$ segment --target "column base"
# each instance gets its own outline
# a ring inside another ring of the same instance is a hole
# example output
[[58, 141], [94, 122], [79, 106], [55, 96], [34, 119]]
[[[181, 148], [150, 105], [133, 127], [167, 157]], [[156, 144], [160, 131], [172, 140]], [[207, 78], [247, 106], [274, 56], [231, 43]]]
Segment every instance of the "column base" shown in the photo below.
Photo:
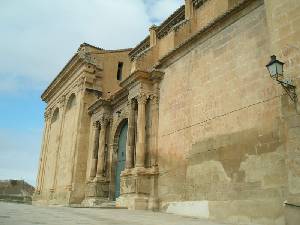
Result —
[[128, 169], [124, 170], [121, 174], [121, 195], [116, 201], [116, 207], [126, 207], [131, 210], [148, 210], [146, 209], [157, 210], [158, 208], [158, 198], [153, 196], [153, 188], [154, 186], [153, 179], [158, 173], [158, 168], [153, 168], [135, 167], [137, 168]]
[[87, 184], [85, 194], [85, 199], [83, 200], [82, 205], [88, 207], [93, 207], [98, 206], [104, 203], [109, 202], [108, 198], [109, 194], [109, 182], [104, 180], [97, 180], [95, 181], [91, 181], [87, 182]]
[[116, 207], [119, 208], [127, 208], [130, 210], [146, 210], [150, 208], [148, 206], [149, 198], [147, 195], [127, 194], [129, 195], [123, 195], [116, 199]]
[[114, 203], [107, 198], [95, 197], [87, 197], [82, 201], [81, 206], [86, 207], [98, 207], [113, 208], [115, 207], [115, 203]]

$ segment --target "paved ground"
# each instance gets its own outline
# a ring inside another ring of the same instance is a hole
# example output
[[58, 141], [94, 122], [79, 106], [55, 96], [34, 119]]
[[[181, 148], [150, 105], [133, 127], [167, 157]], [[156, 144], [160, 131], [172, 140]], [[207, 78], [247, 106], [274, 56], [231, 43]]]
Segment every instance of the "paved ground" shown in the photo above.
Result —
[[0, 202], [0, 225], [34, 225], [38, 224], [43, 225], [45, 224], [50, 225], [120, 225], [222, 225], [220, 224], [194, 218], [190, 218], [161, 213], [156, 213], [148, 211], [130, 211], [123, 209], [99, 209], [52, 207], [42, 207], [27, 205]]

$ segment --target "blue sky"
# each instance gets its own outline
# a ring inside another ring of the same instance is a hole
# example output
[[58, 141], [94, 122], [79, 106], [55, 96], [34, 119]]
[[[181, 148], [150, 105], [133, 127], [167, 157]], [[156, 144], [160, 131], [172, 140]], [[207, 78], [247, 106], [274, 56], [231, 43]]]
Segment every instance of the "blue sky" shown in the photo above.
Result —
[[28, 0], [24, 1], [14, 0], [1, 0], [0, 5], [0, 130], [0, 179], [24, 179], [34, 185], [36, 177], [41, 143], [43, 124], [43, 112], [46, 105], [39, 99], [42, 92], [76, 51], [81, 43], [86, 42], [107, 49], [112, 49], [132, 47], [141, 41], [148, 33], [148, 29], [153, 23], [158, 24], [181, 5], [184, 4], [184, 0], [49, 0]]

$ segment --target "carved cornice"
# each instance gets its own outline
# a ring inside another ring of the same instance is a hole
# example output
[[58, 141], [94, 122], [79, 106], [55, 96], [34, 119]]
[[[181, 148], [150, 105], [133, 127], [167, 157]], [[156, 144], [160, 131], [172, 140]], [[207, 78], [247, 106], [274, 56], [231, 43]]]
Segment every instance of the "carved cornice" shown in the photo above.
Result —
[[59, 108], [63, 109], [64, 107], [65, 109], [66, 103], [66, 96], [64, 95], [59, 98], [59, 102], [58, 102], [59, 104]]
[[150, 82], [150, 73], [146, 71], [137, 70], [133, 73], [123, 81], [120, 84], [121, 87], [125, 88], [130, 89], [130, 86], [138, 81], [143, 80], [149, 80]]
[[102, 71], [102, 68], [99, 68], [96, 64], [95, 60], [89, 52], [88, 53], [82, 52], [77, 52], [68, 62], [65, 66], [61, 71], [51, 83], [41, 96], [42, 100], [47, 102], [54, 95], [55, 95], [57, 88], [58, 88], [64, 85], [70, 78], [75, 71], [79, 70], [82, 68], [81, 74], [83, 72], [92, 74], [96, 74], [98, 71]]
[[193, 5], [196, 9], [200, 7], [207, 1], [209, 0], [192, 0], [193, 4]]
[[185, 20], [185, 4], [178, 9], [162, 23], [156, 30], [158, 39], [161, 39], [169, 33], [175, 25], [179, 23], [184, 20]]
[[142, 52], [149, 48], [150, 48], [150, 36], [147, 36], [144, 40], [139, 43], [136, 47], [129, 52], [129, 56], [132, 61], [134, 60], [134, 58]]
[[93, 114], [98, 111], [102, 108], [104, 107], [109, 108], [111, 107], [111, 101], [108, 99], [103, 99], [101, 98], [99, 99], [91, 105], [88, 109], [89, 114]]
[[110, 97], [112, 108], [116, 108], [123, 104], [123, 103], [127, 101], [128, 95], [128, 90], [125, 88], [123, 88], [121, 89], [113, 95]]
[[[184, 20], [185, 20], [185, 5], [183, 5], [172, 14], [164, 21], [162, 22], [160, 26], [156, 27], [156, 30], [157, 38], [160, 39], [167, 35], [172, 29], [174, 26]], [[139, 55], [144, 52], [148, 49], [150, 48], [150, 36], [148, 36], [134, 48], [129, 52], [129, 56], [132, 61]]]

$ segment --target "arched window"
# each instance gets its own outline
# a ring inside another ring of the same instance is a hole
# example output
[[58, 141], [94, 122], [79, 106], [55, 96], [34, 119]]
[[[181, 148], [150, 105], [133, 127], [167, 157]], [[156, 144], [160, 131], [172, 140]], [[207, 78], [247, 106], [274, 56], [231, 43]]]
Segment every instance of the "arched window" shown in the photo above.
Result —
[[69, 110], [74, 106], [76, 105], [76, 98], [75, 94], [72, 94], [69, 98], [67, 105], [67, 110]]
[[60, 109], [56, 108], [52, 116], [51, 123], [53, 123], [58, 120], [59, 116], [59, 110]]

